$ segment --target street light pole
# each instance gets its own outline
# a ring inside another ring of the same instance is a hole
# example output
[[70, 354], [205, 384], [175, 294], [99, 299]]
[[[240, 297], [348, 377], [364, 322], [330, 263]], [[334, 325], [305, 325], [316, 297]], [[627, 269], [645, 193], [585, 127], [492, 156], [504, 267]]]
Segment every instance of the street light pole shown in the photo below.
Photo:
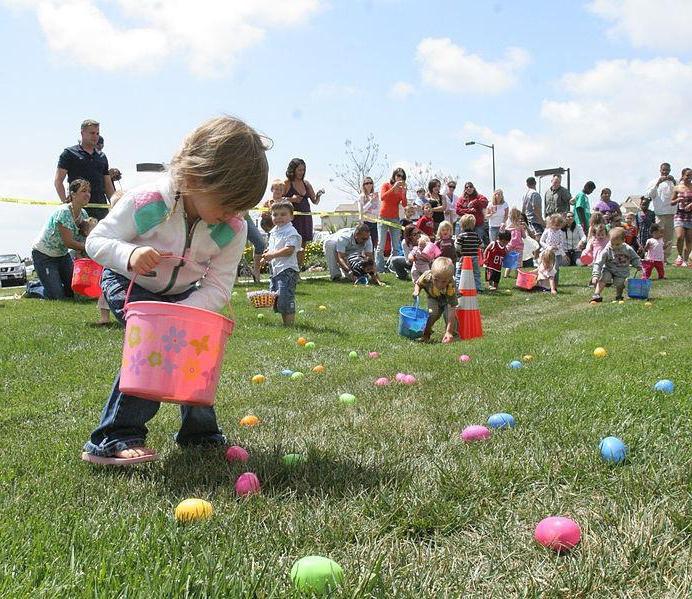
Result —
[[492, 155], [492, 161], [493, 183], [493, 193], [496, 188], [496, 180], [495, 157], [495, 148], [494, 144], [490, 144], [490, 145], [475, 141], [468, 141], [464, 143], [467, 146], [476, 145], [480, 145], [485, 147], [491, 149]]

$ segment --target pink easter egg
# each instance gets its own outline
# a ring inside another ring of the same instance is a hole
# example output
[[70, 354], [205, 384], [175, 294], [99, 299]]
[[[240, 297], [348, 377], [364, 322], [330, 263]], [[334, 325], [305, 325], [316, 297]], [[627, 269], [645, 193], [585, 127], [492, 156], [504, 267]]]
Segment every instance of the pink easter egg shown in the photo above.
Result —
[[579, 543], [581, 538], [581, 530], [579, 526], [576, 522], [569, 518], [557, 516], [551, 516], [540, 521], [536, 527], [534, 535], [535, 540], [542, 545], [552, 549], [557, 552], [566, 551], [571, 549]]
[[469, 355], [463, 354], [460, 356], [459, 357], [459, 361], [462, 362], [467, 362], [471, 360], [471, 358]]
[[466, 442], [470, 442], [489, 439], [491, 435], [491, 431], [487, 427], [480, 425], [471, 425], [464, 428], [461, 433], [461, 439]]
[[234, 445], [227, 448], [225, 455], [227, 461], [232, 463], [236, 461], [246, 463], [249, 459], [249, 453], [243, 448], [239, 446]]
[[396, 374], [395, 379], [398, 382], [403, 382], [404, 377], [408, 376], [404, 373], [399, 372], [399, 373]]
[[380, 377], [375, 381], [375, 385], [378, 386], [385, 386], [389, 385], [391, 381], [386, 377]]
[[401, 382], [407, 385], [412, 385], [416, 383], [417, 381], [416, 377], [412, 375], [408, 374], [403, 377], [403, 378]]
[[243, 496], [259, 493], [260, 489], [260, 482], [257, 476], [251, 472], [245, 472], [238, 477], [235, 484], [235, 490], [238, 495]]
[[372, 359], [376, 359], [380, 357], [380, 353], [375, 351], [370, 351], [372, 352], [368, 352], [368, 357]]

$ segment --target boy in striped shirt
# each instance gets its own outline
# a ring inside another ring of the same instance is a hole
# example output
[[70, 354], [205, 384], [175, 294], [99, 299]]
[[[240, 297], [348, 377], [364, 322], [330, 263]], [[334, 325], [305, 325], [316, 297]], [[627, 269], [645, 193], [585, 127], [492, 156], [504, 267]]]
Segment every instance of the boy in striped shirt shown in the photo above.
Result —
[[456, 253], [459, 258], [457, 265], [455, 276], [455, 281], [457, 289], [459, 289], [461, 273], [462, 258], [469, 255], [472, 259], [475, 285], [478, 292], [481, 292], [481, 285], [479, 259], [479, 251], [482, 246], [482, 241], [478, 234], [475, 232], [476, 220], [474, 216], [470, 214], [465, 214], [460, 218], [461, 233], [457, 236], [455, 244]]

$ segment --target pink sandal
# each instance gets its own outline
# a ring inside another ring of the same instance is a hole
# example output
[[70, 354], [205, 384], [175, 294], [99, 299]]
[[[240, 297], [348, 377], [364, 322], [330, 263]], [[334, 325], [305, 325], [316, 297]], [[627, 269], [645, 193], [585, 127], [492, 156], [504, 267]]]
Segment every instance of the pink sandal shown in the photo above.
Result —
[[[147, 462], [158, 460], [158, 454], [154, 453], [130, 457], [128, 458], [112, 456], [100, 456], [86, 452], [82, 452], [81, 459], [92, 464], [103, 465], [124, 466]], [[145, 449], [143, 448], [131, 448], [134, 449]]]

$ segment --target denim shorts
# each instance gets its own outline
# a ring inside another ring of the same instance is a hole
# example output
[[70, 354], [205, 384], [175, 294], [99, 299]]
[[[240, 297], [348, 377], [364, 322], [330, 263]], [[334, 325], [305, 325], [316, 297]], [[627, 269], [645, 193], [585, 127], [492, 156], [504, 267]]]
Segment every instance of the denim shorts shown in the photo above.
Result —
[[278, 297], [274, 306], [274, 311], [281, 314], [295, 314], [295, 291], [299, 273], [294, 270], [289, 268], [282, 271], [278, 274], [270, 278], [270, 291], [278, 292]]

